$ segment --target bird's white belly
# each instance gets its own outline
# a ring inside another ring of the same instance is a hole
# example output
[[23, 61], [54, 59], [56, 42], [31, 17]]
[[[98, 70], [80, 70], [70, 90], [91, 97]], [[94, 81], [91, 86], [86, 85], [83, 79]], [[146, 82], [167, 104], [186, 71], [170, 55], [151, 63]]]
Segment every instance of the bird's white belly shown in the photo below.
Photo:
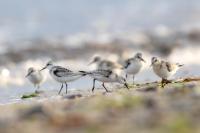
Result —
[[135, 63], [131, 64], [126, 70], [127, 75], [128, 74], [135, 75], [140, 72], [141, 68], [142, 68], [142, 64], [140, 63]]
[[38, 74], [34, 74], [29, 76], [28, 77], [28, 78], [32, 83], [36, 85], [41, 83], [43, 80], [43, 76]]

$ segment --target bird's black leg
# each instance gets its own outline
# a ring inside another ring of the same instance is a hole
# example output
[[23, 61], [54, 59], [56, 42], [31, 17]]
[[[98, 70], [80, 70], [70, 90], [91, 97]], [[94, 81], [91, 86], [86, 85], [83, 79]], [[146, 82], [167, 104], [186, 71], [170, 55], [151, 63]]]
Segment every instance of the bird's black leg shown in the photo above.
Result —
[[162, 78], [161, 85], [161, 86], [163, 89], [168, 82], [168, 80]]
[[95, 87], [95, 83], [96, 79], [93, 79], [93, 85], [92, 92], [94, 92]]
[[37, 90], [41, 89], [40, 88], [40, 85], [37, 85]]
[[161, 82], [161, 87], [164, 88], [164, 79], [162, 79]]
[[35, 93], [39, 93], [40, 85], [37, 85], [36, 88]]
[[107, 92], [109, 92], [105, 86], [105, 84], [103, 82], [102, 85], [106, 91]]
[[[171, 80], [163, 79], [163, 81], [164, 85], [167, 85], [168, 84], [173, 82]], [[165, 86], [163, 86], [163, 87], [164, 87]]]
[[62, 83], [61, 88], [58, 94], [60, 94], [63, 88], [63, 84]]
[[129, 90], [131, 88], [129, 88], [127, 83], [125, 83], [124, 86]]
[[126, 81], [128, 77], [128, 74], [126, 74]]
[[133, 76], [133, 77], [133, 85], [135, 82], [134, 83], [135, 76]]
[[66, 87], [66, 95], [67, 93], [68, 87], [67, 83], [65, 83]]

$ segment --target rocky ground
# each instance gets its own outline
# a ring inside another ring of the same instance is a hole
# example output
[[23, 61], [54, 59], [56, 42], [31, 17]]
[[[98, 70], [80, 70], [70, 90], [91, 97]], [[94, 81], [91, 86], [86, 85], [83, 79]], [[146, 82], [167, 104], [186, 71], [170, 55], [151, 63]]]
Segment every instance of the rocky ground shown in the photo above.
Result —
[[130, 132], [155, 133], [166, 133], [170, 132], [183, 133], [196, 133], [200, 132], [200, 90], [200, 81], [188, 80], [183, 80], [183, 82], [169, 84], [164, 88], [160, 88], [156, 83], [152, 83], [139, 86], [132, 86], [130, 90], [123, 88], [114, 90], [110, 93], [104, 93], [104, 89], [100, 89], [93, 93], [87, 91], [83, 93], [79, 92], [73, 92], [67, 95], [59, 96], [45, 100], [41, 100], [27, 99], [22, 102], [14, 104], [0, 106], [0, 131], [3, 133], [21, 132], [19, 133], [40, 133], [49, 132], [47, 133], [82, 132], [87, 133], [104, 132], [108, 133], [113, 132]]

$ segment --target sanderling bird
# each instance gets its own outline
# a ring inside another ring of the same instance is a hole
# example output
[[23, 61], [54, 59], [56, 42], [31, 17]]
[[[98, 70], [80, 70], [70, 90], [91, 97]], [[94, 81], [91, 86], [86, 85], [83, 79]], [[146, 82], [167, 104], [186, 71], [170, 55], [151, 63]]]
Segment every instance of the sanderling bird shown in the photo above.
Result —
[[167, 83], [171, 83], [172, 82], [167, 79], [169, 78], [175, 74], [179, 68], [183, 66], [183, 64], [175, 63], [168, 62], [160, 60], [156, 57], [152, 57], [151, 63], [152, 63], [151, 65], [153, 68], [154, 73], [161, 78], [162, 78], [161, 84], [163, 88]]
[[80, 72], [74, 72], [70, 70], [60, 66], [55, 66], [52, 61], [49, 61], [46, 65], [45, 67], [40, 70], [41, 71], [47, 68], [48, 70], [49, 68], [49, 72], [52, 78], [58, 82], [60, 82], [62, 84], [58, 94], [60, 94], [63, 88], [63, 84], [65, 84], [66, 88], [66, 93], [67, 95], [68, 84], [66, 83], [74, 81], [80, 78], [81, 77], [87, 75]]
[[143, 59], [142, 54], [143, 53], [138, 53], [132, 58], [130, 58], [126, 60], [124, 68], [126, 75], [126, 77], [127, 79], [128, 75], [133, 75], [133, 82], [134, 84], [134, 79], [136, 74], [138, 74], [141, 70], [143, 66], [143, 63], [147, 62]]
[[109, 92], [107, 88], [105, 87], [105, 83], [110, 83], [115, 82], [123, 84], [127, 89], [129, 89], [125, 79], [122, 77], [117, 75], [117, 74], [110, 70], [95, 70], [90, 72], [80, 71], [81, 72], [84, 74], [88, 75], [93, 78], [93, 83], [92, 92], [93, 92], [95, 88], [95, 84], [96, 80], [102, 82], [102, 84], [103, 88], [107, 91], [105, 92]]
[[28, 79], [34, 86], [34, 87], [38, 88], [36, 90], [36, 92], [39, 91], [40, 85], [43, 81], [44, 80], [44, 76], [42, 75], [40, 71], [37, 70], [32, 67], [31, 66], [28, 70], [28, 72], [26, 76], [27, 79], [28, 77]]
[[119, 69], [123, 67], [119, 64], [118, 63], [103, 59], [99, 56], [95, 56], [92, 62], [88, 64], [90, 65], [94, 63], [98, 64], [97, 65], [97, 70], [108, 70]]

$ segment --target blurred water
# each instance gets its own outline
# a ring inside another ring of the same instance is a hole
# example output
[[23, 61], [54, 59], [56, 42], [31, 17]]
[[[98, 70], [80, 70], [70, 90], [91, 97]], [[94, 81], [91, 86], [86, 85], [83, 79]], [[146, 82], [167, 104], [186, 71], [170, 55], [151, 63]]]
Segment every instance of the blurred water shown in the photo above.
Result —
[[58, 36], [67, 35], [90, 31], [90, 32], [105, 31], [117, 32], [122, 31], [132, 30], [143, 28], [143, 29], [154, 28], [158, 25], [165, 25], [174, 28], [179, 28], [191, 26], [199, 26], [200, 0], [175, 0], [171, 1], [161, 0], [155, 0], [151, 1], [147, 0], [122, 0], [124, 1], [116, 0], [92, 0], [61, 0], [57, 1], [39, 0], [19, 0], [21, 1], [13, 0], [0, 0], [0, 41], [18, 39], [31, 38], [45, 36]]

